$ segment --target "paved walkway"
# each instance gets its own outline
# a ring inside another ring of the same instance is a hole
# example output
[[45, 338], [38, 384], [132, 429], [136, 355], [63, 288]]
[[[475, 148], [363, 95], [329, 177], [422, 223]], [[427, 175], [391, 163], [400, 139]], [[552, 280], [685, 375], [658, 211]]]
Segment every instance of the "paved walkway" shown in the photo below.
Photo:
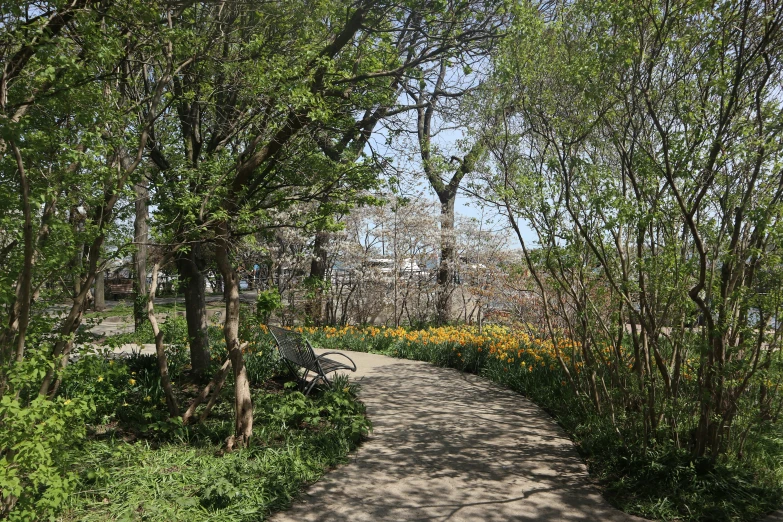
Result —
[[347, 352], [356, 362], [359, 369], [353, 378], [362, 384], [360, 396], [365, 403], [374, 426], [373, 434], [351, 458], [351, 462], [328, 473], [295, 501], [291, 509], [272, 517], [274, 522], [303, 521], [390, 521], [493, 521], [525, 520], [548, 521], [621, 521], [642, 520], [624, 514], [611, 507], [591, 484], [585, 467], [568, 438], [546, 413], [526, 399], [478, 377], [424, 363], [394, 359], [378, 355]]

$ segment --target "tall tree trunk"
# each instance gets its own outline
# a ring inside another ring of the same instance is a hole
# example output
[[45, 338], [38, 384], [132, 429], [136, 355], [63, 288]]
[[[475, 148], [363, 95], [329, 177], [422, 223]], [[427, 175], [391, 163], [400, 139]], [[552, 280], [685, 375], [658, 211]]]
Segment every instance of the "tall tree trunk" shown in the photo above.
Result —
[[440, 192], [439, 197], [441, 204], [441, 248], [437, 279], [438, 287], [437, 312], [438, 324], [446, 324], [452, 319], [452, 297], [454, 289], [454, 282], [456, 262], [455, 255], [455, 244], [454, 229], [456, 192], [450, 192], [446, 193]]
[[[458, 189], [463, 178], [474, 170], [476, 163], [483, 153], [484, 147], [482, 140], [475, 141], [464, 158], [452, 157], [448, 160], [449, 165], [456, 159], [458, 166], [449, 179], [439, 166], [437, 149], [432, 147], [433, 127], [433, 118], [438, 110], [441, 95], [445, 93], [443, 89], [449, 68], [448, 58], [440, 61], [439, 73], [432, 92], [427, 92], [424, 84], [412, 95], [419, 106], [417, 110], [417, 135], [423, 170], [431, 186], [438, 196], [441, 204], [441, 257], [438, 272], [438, 294], [436, 302], [438, 324], [443, 324], [451, 321], [451, 308], [455, 272], [454, 205]], [[446, 163], [446, 158], [441, 155], [442, 164]]]
[[135, 329], [138, 330], [147, 316], [145, 297], [147, 293], [146, 267], [147, 259], [148, 225], [148, 181], [143, 175], [141, 180], [134, 185], [135, 201], [134, 240], [136, 248], [133, 261], [134, 274], [134, 319]]
[[184, 294], [191, 364], [193, 375], [196, 380], [200, 380], [206, 377], [210, 361], [208, 330], [208, 323], [205, 296], [205, 277], [203, 272], [205, 265], [203, 253], [201, 245], [195, 244], [188, 253], [180, 253], [177, 258], [177, 267]]
[[315, 325], [319, 326], [323, 324], [323, 292], [324, 288], [327, 263], [327, 252], [326, 248], [329, 241], [329, 233], [324, 231], [318, 231], [315, 237], [313, 258], [311, 262], [310, 275], [309, 279], [312, 285], [313, 297], [308, 302], [306, 306], [306, 314]]
[[95, 292], [94, 307], [94, 311], [99, 312], [105, 310], [105, 292], [104, 277], [105, 273], [103, 269], [96, 274]]
[[24, 252], [23, 267], [17, 284], [16, 301], [18, 308], [18, 328], [15, 343], [15, 362], [21, 362], [24, 357], [25, 342], [30, 313], [32, 286], [32, 269], [34, 252], [33, 247], [32, 218], [30, 198], [30, 188], [20, 151], [13, 140], [9, 140], [15, 157], [20, 178], [20, 186], [24, 224], [23, 234], [24, 242]]
[[224, 337], [234, 373], [235, 385], [235, 435], [228, 442], [229, 449], [234, 446], [243, 447], [247, 445], [252, 435], [253, 423], [253, 410], [249, 382], [243, 356], [242, 349], [238, 336], [240, 304], [239, 297], [239, 276], [230, 259], [228, 239], [228, 227], [224, 224], [220, 229], [221, 237], [217, 240], [216, 253], [216, 260], [222, 275], [226, 305], [224, 328]]

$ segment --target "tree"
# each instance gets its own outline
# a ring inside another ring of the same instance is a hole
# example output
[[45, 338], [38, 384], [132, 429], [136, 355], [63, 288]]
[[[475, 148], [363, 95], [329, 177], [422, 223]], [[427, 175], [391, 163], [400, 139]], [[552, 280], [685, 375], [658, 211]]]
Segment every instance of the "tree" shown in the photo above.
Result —
[[[9, 308], [2, 341], [4, 361], [13, 350], [16, 360], [22, 360], [32, 300], [41, 288], [59, 277], [77, 276], [75, 288], [67, 284], [63, 290], [71, 294], [72, 306], [59, 326], [59, 337], [52, 339], [51, 355], [66, 364], [93, 282], [100, 267], [105, 239], [112, 229], [115, 210], [144, 156], [151, 121], [159, 114], [163, 83], [153, 84], [151, 94], [144, 100], [141, 120], [135, 120], [134, 101], [107, 87], [120, 84], [123, 50], [132, 49], [141, 55], [158, 46], [155, 23], [146, 11], [133, 18], [133, 38], [122, 37], [126, 28], [104, 26], [105, 16], [112, 15], [110, 5], [98, 8], [90, 2], [73, 2], [41, 10], [31, 4], [10, 11], [3, 51], [6, 56], [1, 82], [3, 131], [0, 149], [12, 151], [4, 157], [4, 177], [15, 180], [21, 196], [24, 239], [20, 258], [10, 252], [11, 272], [18, 274], [13, 303]], [[49, 370], [41, 386], [41, 394], [52, 394], [58, 386], [54, 370]], [[72, 241], [64, 241], [62, 223], [68, 223]], [[41, 212], [34, 212], [33, 201], [44, 201]], [[129, 151], [126, 147], [133, 144], [132, 135], [137, 137], [135, 150]], [[113, 79], [104, 83], [95, 79]]]
[[[489, 1], [474, 4], [450, 2], [449, 17], [433, 27], [427, 37], [431, 39], [448, 39], [453, 29], [453, 24], [464, 19], [476, 20], [469, 41], [459, 53], [446, 54], [438, 59], [418, 65], [402, 84], [402, 92], [415, 109], [414, 133], [424, 176], [439, 199], [441, 216], [440, 258], [437, 278], [439, 290], [437, 305], [439, 324], [448, 323], [452, 317], [452, 299], [457, 268], [454, 230], [456, 197], [463, 179], [472, 172], [484, 152], [481, 140], [462, 145], [465, 151], [451, 150], [438, 144], [437, 138], [470, 125], [462, 116], [464, 98], [480, 85], [483, 75], [480, 71], [487, 67], [490, 55], [497, 42], [502, 39], [507, 21], [505, 3]], [[403, 123], [401, 129], [395, 129], [394, 134], [409, 132]]]
[[[155, 161], [165, 175], [176, 176], [162, 186], [188, 188], [164, 197], [173, 204], [169, 215], [180, 215], [174, 228], [181, 234], [191, 231], [201, 240], [212, 243], [225, 288], [226, 309], [224, 330], [232, 361], [236, 388], [236, 443], [245, 444], [252, 433], [252, 407], [238, 338], [239, 294], [235, 244], [239, 237], [273, 224], [273, 210], [284, 210], [304, 201], [321, 202], [303, 222], [317, 223], [361, 200], [360, 190], [376, 184], [373, 165], [358, 156], [377, 123], [394, 112], [410, 109], [396, 106], [400, 79], [412, 68], [448, 53], [458, 53], [471, 42], [483, 22], [468, 16], [454, 19], [449, 6], [362, 2], [343, 6], [325, 4], [303, 9], [296, 3], [281, 5], [262, 4], [252, 13], [239, 3], [218, 8], [197, 6], [170, 21], [171, 26], [189, 27], [202, 16], [215, 22], [215, 31], [201, 29], [179, 52], [195, 58], [179, 71], [194, 78], [192, 82], [177, 80], [183, 88], [176, 99], [198, 107], [198, 120], [212, 125], [198, 130], [201, 139], [192, 150], [200, 157], [197, 170], [172, 154], [177, 150], [162, 142], [155, 147], [163, 156]], [[427, 40], [431, 28], [450, 20], [451, 33]], [[255, 64], [261, 56], [269, 66], [261, 71]], [[157, 127], [175, 130], [161, 121]]]
[[[749, 432], [770, 417], [762, 413], [775, 401], [763, 376], [777, 362], [777, 296], [760, 291], [763, 277], [779, 271], [779, 234], [783, 180], [778, 164], [780, 102], [776, 94], [783, 40], [780, 5], [726, 2], [713, 6], [674, 2], [644, 7], [613, 2], [578, 2], [556, 13], [555, 20], [547, 24], [532, 11], [520, 7], [514, 37], [496, 64], [497, 75], [512, 89], [488, 89], [487, 134], [493, 162], [485, 168], [487, 185], [518, 234], [547, 311], [550, 337], [559, 338], [565, 333], [579, 342], [585, 372], [570, 368], [574, 386], [585, 393], [598, 413], [607, 408], [641, 412], [640, 435], [632, 424], [614, 423], [623, 436], [640, 437], [646, 445], [670, 440], [699, 457], [740, 450]], [[523, 242], [518, 219], [522, 218], [537, 233], [542, 249], [534, 255]], [[740, 407], [755, 414], [739, 417]]]
[[[151, 123], [161, 112], [162, 83], [150, 83], [151, 90], [137, 111], [138, 102], [127, 98], [119, 87], [122, 80], [132, 80], [122, 67], [129, 53], [141, 58], [140, 62], [158, 65], [161, 53], [150, 52], [167, 39], [157, 32], [158, 23], [141, 4], [130, 2], [117, 9], [111, 2], [72, 1], [68, 2], [20, 2], [2, 9], [0, 95], [0, 192], [3, 238], [0, 260], [4, 283], [0, 299], [0, 391], [3, 401], [2, 425], [38, 423], [45, 427], [55, 417], [64, 426], [35, 441], [35, 456], [30, 460], [45, 479], [15, 476], [18, 493], [3, 495], [0, 516], [4, 516], [20, 502], [24, 510], [34, 496], [66, 491], [74, 484], [62, 475], [47, 452], [79, 436], [82, 416], [91, 409], [85, 402], [71, 414], [57, 417], [57, 405], [50, 400], [57, 392], [63, 367], [67, 364], [95, 279], [107, 258], [106, 239], [119, 234], [115, 217], [122, 215], [130, 184], [143, 160]], [[12, 477], [20, 464], [13, 437], [0, 450]], [[53, 302], [61, 302], [65, 297], [69, 302], [63, 317], [53, 317], [43, 311]], [[129, 241], [115, 252], [120, 256], [130, 248]], [[52, 507], [63, 501], [53, 498]]]

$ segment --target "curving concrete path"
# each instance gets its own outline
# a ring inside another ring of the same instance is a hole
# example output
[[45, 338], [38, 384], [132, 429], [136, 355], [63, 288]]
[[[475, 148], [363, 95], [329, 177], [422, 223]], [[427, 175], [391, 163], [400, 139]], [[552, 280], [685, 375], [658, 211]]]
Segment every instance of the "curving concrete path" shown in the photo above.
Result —
[[389, 522], [406, 521], [497, 521], [522, 520], [551, 521], [625, 521], [638, 520], [611, 507], [590, 482], [586, 468], [569, 439], [547, 414], [528, 400], [478, 377], [420, 362], [401, 360], [373, 354], [345, 352], [357, 362], [358, 370], [352, 377], [362, 385], [360, 393], [374, 426], [372, 436], [350, 458], [350, 462], [328, 473], [295, 501], [291, 509], [271, 517], [274, 522], [313, 521]]

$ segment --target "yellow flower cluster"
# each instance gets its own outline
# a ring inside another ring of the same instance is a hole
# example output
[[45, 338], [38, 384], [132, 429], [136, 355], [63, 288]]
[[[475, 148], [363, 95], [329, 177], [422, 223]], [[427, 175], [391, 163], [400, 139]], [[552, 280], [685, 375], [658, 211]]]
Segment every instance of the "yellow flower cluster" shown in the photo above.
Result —
[[[406, 342], [411, 344], [430, 345], [450, 344], [454, 352], [461, 358], [464, 351], [459, 347], [472, 347], [479, 353], [483, 353], [504, 363], [519, 365], [528, 371], [532, 371], [534, 365], [554, 369], [557, 362], [558, 351], [567, 365], [571, 360], [571, 353], [580, 347], [578, 343], [569, 339], [560, 340], [556, 346], [551, 340], [532, 335], [526, 329], [495, 325], [487, 325], [480, 331], [477, 326], [456, 326], [434, 327], [423, 330], [408, 330], [401, 327], [393, 328], [369, 326], [361, 328], [353, 326], [337, 327], [325, 326], [319, 331], [328, 339], [338, 339], [347, 336], [359, 336], [369, 340], [380, 337]], [[314, 335], [319, 329], [310, 327], [299, 327], [298, 331]]]

